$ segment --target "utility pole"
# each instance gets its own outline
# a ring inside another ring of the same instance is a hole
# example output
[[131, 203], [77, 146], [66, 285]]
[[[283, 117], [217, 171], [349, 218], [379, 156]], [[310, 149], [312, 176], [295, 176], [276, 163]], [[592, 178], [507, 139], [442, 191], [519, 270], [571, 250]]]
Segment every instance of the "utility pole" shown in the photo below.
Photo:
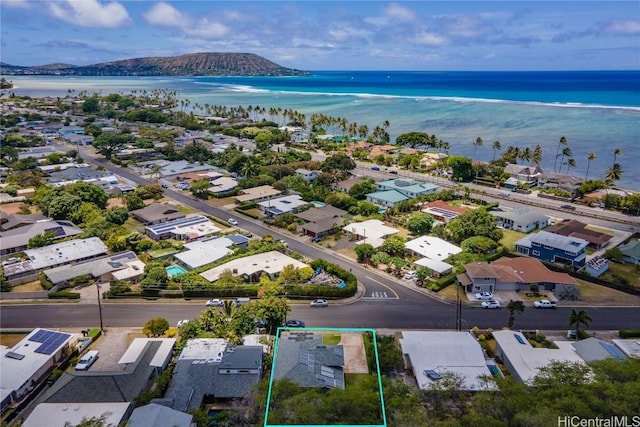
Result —
[[460, 286], [457, 282], [456, 285], [456, 318], [456, 331], [462, 331], [462, 319], [461, 314], [462, 306], [462, 302], [459, 295], [460, 291]]
[[99, 315], [100, 325], [100, 330], [102, 334], [104, 332], [102, 311], [100, 289], [99, 280], [96, 280], [95, 284], [96, 286], [98, 302]]

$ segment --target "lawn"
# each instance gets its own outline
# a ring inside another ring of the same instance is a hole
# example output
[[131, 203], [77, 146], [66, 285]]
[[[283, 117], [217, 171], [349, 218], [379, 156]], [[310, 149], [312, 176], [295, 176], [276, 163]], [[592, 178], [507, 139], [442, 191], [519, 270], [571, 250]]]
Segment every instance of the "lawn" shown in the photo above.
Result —
[[327, 333], [323, 335], [323, 344], [326, 345], [337, 345], [341, 340], [341, 334]]
[[609, 304], [635, 306], [640, 306], [640, 297], [635, 296], [603, 286], [582, 280], [578, 279], [578, 289], [581, 293], [582, 303], [589, 304], [595, 303], [602, 304]]
[[232, 205], [236, 202], [234, 202], [235, 197], [228, 197], [224, 198], [212, 198], [207, 202], [215, 206], [220, 207], [227, 205]]
[[130, 232], [140, 232], [138, 233], [144, 234], [144, 226], [139, 222], [130, 216], [123, 225], [123, 227], [127, 229]]
[[632, 264], [622, 264], [614, 262], [610, 262], [608, 271], [607, 271], [599, 278], [601, 279], [620, 284], [624, 284], [623, 281], [627, 282], [629, 286], [640, 289], [640, 274], [636, 270], [636, 266]]
[[44, 290], [39, 280], [34, 281], [30, 282], [24, 284], [13, 287], [12, 292], [39, 292]]
[[507, 248], [511, 251], [515, 250], [515, 242], [519, 240], [525, 236], [525, 234], [517, 231], [503, 229], [503, 238], [498, 242], [502, 245]]
[[154, 250], [149, 252], [149, 255], [153, 258], [158, 258], [178, 252], [178, 251], [179, 250], [172, 247], [168, 247], [170, 248], [165, 248]]
[[[439, 296], [446, 299], [451, 301], [455, 301], [456, 300], [457, 288], [457, 284], [454, 283], [440, 290], [438, 293]], [[464, 292], [464, 290], [460, 289], [460, 294], [459, 294], [461, 299], [466, 299], [466, 295]]]

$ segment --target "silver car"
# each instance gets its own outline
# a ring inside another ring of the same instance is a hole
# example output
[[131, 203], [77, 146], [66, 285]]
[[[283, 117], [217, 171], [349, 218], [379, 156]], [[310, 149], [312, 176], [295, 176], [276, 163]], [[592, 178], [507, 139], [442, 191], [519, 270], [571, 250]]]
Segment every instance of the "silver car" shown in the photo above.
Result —
[[328, 303], [326, 299], [316, 299], [312, 301], [311, 300], [310, 305], [312, 307], [328, 307]]

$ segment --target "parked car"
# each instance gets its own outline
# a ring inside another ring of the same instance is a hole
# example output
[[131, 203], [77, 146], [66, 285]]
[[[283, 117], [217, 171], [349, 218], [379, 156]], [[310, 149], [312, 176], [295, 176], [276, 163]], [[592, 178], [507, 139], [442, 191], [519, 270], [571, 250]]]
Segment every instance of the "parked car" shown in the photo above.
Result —
[[230, 224], [236, 226], [238, 225], [238, 221], [236, 219], [230, 218], [228, 220], [229, 225]]
[[492, 301], [483, 301], [482, 304], [481, 303], [483, 309], [498, 309], [501, 307], [499, 302], [497, 301]]
[[555, 309], [557, 307], [557, 303], [555, 301], [543, 300], [539, 300], [534, 302], [534, 304], [533, 304], [535, 308], [551, 308]]
[[319, 243], [321, 241], [321, 237], [315, 236], [317, 237], [315, 237], [311, 240], [316, 243]]
[[376, 166], [374, 166], [370, 168], [372, 169], [370, 170], [376, 171], [380, 171], [380, 168]]
[[224, 306], [224, 301], [216, 298], [217, 299], [211, 299], [206, 302], [206, 306], [209, 307], [219, 307]]
[[164, 183], [160, 185], [162, 186], [161, 187], [165, 189], [169, 188], [168, 184]]
[[191, 320], [187, 319], [182, 319], [184, 320], [181, 320], [177, 322], [177, 326], [178, 328], [183, 326], [189, 322]]
[[416, 271], [410, 270], [412, 271], [407, 271], [404, 276], [404, 279], [412, 279], [416, 277]]
[[576, 210], [576, 207], [571, 205], [565, 204], [567, 205], [562, 205], [561, 207], [562, 209], [573, 210], [571, 211]]
[[240, 298], [236, 298], [235, 302], [233, 303], [238, 307], [247, 304], [251, 301], [251, 299], [246, 297], [242, 297]]
[[475, 298], [478, 300], [492, 300], [493, 298], [493, 294], [489, 292], [481, 292], [475, 294]]
[[287, 321], [286, 321], [285, 325], [286, 327], [295, 328], [303, 328], [305, 327], [305, 323], [304, 322], [300, 320], [291, 319]]
[[328, 305], [328, 303], [326, 299], [316, 299], [312, 301], [311, 300], [310, 305], [312, 307], [327, 307]]
[[88, 370], [93, 363], [98, 359], [99, 355], [99, 351], [95, 350], [91, 351], [88, 351], [78, 362], [75, 367], [75, 370]]

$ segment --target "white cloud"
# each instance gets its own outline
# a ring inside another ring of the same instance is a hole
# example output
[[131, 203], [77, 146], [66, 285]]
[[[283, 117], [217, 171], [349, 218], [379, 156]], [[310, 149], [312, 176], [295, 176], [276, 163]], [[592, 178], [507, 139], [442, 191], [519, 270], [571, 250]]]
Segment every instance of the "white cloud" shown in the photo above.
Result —
[[442, 36], [432, 33], [426, 31], [422, 31], [414, 37], [414, 42], [424, 45], [433, 46], [443, 46], [449, 43], [448, 39]]
[[188, 34], [200, 37], [207, 38], [219, 38], [225, 36], [229, 32], [229, 28], [222, 24], [215, 22], [209, 22], [208, 18], [204, 18], [193, 28], [185, 28], [184, 31]]
[[3, 0], [0, 4], [1, 6], [11, 8], [29, 8], [33, 6], [34, 5], [30, 2], [26, 0]]
[[85, 27], [114, 28], [130, 24], [131, 20], [125, 8], [119, 3], [114, 1], [104, 4], [96, 0], [63, 0], [65, 1], [48, 2], [49, 11], [57, 18], [66, 22]]
[[182, 28], [189, 26], [189, 18], [169, 4], [161, 2], [156, 4], [143, 15], [148, 22], [153, 25]]
[[403, 22], [408, 22], [415, 21], [416, 17], [413, 11], [400, 5], [396, 3], [391, 3], [385, 10], [385, 15], [391, 19], [391, 20]]
[[599, 29], [602, 34], [617, 35], [635, 35], [640, 34], [640, 20], [618, 20], [616, 21], [612, 21], [605, 24]]

